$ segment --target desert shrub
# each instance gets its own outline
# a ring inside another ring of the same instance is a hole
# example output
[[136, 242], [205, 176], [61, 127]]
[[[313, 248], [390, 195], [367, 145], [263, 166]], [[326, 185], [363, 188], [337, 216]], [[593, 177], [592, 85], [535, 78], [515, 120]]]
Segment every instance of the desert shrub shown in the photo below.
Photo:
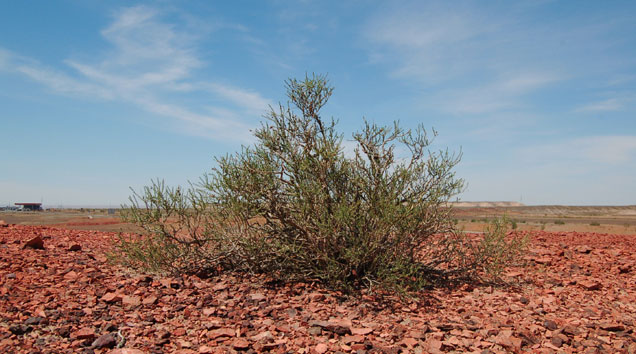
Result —
[[592, 222], [591, 221], [590, 226], [600, 226], [600, 223], [598, 222]]
[[526, 248], [528, 243], [528, 239], [527, 235], [522, 236], [514, 232], [508, 233], [509, 224], [512, 230], [516, 229], [514, 222], [505, 216], [492, 220], [484, 233], [484, 238], [480, 241], [474, 254], [474, 259], [472, 264], [483, 271], [484, 279], [497, 281], [505, 267], [518, 261]]
[[195, 186], [183, 191], [180, 187], [174, 188], [165, 186], [164, 181], [152, 181], [151, 186], [144, 187], [143, 191], [139, 193], [134, 191], [130, 199], [131, 205], [121, 209], [121, 218], [138, 225], [144, 230], [144, 235], [120, 235], [111, 258], [133, 267], [140, 267], [153, 272], [165, 271], [175, 273], [204, 271], [211, 267], [221, 264], [227, 255], [220, 251], [215, 243], [218, 239], [220, 225], [216, 222], [218, 218], [214, 209], [210, 205], [206, 191]]
[[285, 82], [290, 103], [270, 109], [266, 122], [254, 132], [256, 142], [238, 152], [217, 159], [217, 167], [188, 189], [168, 188], [158, 181], [131, 197], [131, 205], [125, 208], [124, 218], [143, 227], [146, 235], [138, 238], [123, 237], [117, 245], [120, 257], [127, 264], [157, 271], [196, 272], [224, 269], [264, 273], [281, 280], [318, 280], [329, 286], [344, 290], [375, 285], [393, 289], [418, 289], [436, 279], [440, 274], [464, 276], [491, 263], [498, 268], [508, 259], [507, 243], [501, 240], [497, 228], [493, 237], [487, 236], [476, 250], [469, 247], [455, 227], [448, 202], [463, 188], [463, 180], [456, 177], [453, 169], [460, 159], [460, 154], [429, 150], [436, 132], [429, 134], [421, 125], [414, 130], [402, 129], [397, 122], [390, 126], [381, 126], [365, 121], [361, 130], [352, 135], [356, 146], [351, 156], [346, 156], [342, 146], [343, 135], [337, 132], [335, 119], [324, 119], [319, 113], [334, 91], [324, 76], [313, 76], [301, 81], [292, 79]]
[[565, 221], [561, 220], [556, 220], [554, 223], [554, 224], [559, 225], [564, 225], [565, 223]]

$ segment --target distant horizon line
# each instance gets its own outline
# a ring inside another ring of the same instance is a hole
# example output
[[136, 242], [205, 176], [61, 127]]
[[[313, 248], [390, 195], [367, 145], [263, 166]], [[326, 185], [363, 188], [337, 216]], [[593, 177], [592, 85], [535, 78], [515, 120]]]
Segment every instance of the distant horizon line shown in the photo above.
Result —
[[[465, 205], [468, 207], [528, 207], [551, 206], [561, 206], [584, 207], [636, 207], [636, 204], [557, 204], [526, 204], [514, 201], [465, 201], [453, 201], [448, 203], [460, 206], [463, 204], [483, 204], [481, 205]], [[109, 204], [51, 204], [41, 203], [42, 209], [122, 209], [123, 205], [119, 204], [115, 205]], [[12, 207], [16, 207], [15, 203], [0, 203], [0, 208]]]

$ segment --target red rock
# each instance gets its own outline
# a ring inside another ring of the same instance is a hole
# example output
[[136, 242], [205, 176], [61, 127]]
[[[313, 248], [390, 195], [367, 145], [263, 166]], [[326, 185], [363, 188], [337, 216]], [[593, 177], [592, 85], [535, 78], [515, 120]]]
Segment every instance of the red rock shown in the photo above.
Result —
[[361, 343], [351, 344], [351, 349], [357, 351], [361, 350], [365, 350], [366, 349], [366, 345]]
[[142, 302], [143, 305], [152, 305], [156, 303], [157, 301], [157, 297], [153, 295], [151, 295], [146, 297], [145, 297]]
[[80, 244], [74, 244], [69, 247], [69, 251], [80, 251], [82, 248]]
[[410, 349], [414, 348], [419, 343], [416, 339], [412, 338], [405, 338], [399, 343], [403, 344]]
[[351, 333], [354, 335], [365, 335], [369, 334], [373, 332], [373, 328], [351, 328]]
[[[313, 352], [318, 343], [328, 346], [326, 351], [407, 352], [473, 351], [530, 352], [628, 352], [636, 350], [629, 336], [634, 321], [620, 304], [631, 304], [636, 295], [630, 273], [620, 274], [620, 266], [636, 267], [632, 255], [636, 253], [636, 241], [632, 236], [573, 233], [531, 232], [538, 251], [532, 257], [552, 257], [549, 273], [531, 263], [523, 271], [524, 286], [513, 291], [505, 287], [488, 288], [476, 285], [470, 293], [462, 289], [431, 288], [415, 303], [408, 302], [409, 314], [402, 312], [403, 303], [390, 296], [383, 297], [366, 293], [346, 299], [318, 284], [284, 284], [273, 290], [264, 277], [248, 275], [236, 277], [230, 273], [222, 273], [210, 279], [201, 279], [190, 275], [169, 279], [161, 287], [160, 278], [135, 277], [118, 266], [106, 263], [103, 255], [115, 235], [96, 232], [16, 225], [0, 230], [0, 300], [0, 317], [8, 322], [4, 329], [0, 325], [0, 352], [80, 352], [94, 340], [77, 340], [75, 331], [81, 328], [94, 328], [97, 336], [121, 330], [129, 347], [157, 351], [181, 353], [240, 351], [232, 343], [239, 338], [244, 338], [255, 352]], [[42, 236], [47, 252], [21, 251], [26, 239], [38, 234]], [[110, 305], [105, 300], [121, 303], [124, 295], [139, 296], [144, 308], [133, 308]], [[601, 291], [588, 291], [577, 283], [584, 280], [602, 283]], [[586, 243], [592, 250], [589, 255], [579, 253], [573, 248]], [[68, 246], [75, 243], [92, 252], [68, 252]], [[178, 328], [188, 329], [182, 336], [163, 337]], [[556, 319], [552, 330], [541, 326], [543, 319]], [[323, 327], [308, 325], [314, 319], [324, 319]], [[409, 348], [407, 338], [415, 339], [421, 347]], [[35, 341], [50, 334], [61, 340]], [[569, 324], [580, 330], [575, 336], [564, 325]], [[216, 335], [213, 330], [227, 328], [227, 332], [211, 340]], [[106, 354], [110, 349], [93, 348], [96, 353]], [[344, 327], [343, 335], [339, 335], [334, 323]], [[264, 294], [264, 299], [251, 300], [253, 294]], [[503, 275], [519, 269], [515, 267], [503, 269]], [[219, 284], [224, 290], [213, 292], [212, 287]], [[558, 259], [555, 254], [564, 249], [566, 254]], [[502, 348], [494, 343], [499, 334], [498, 341], [508, 347]], [[28, 318], [39, 316], [45, 323]], [[11, 329], [25, 332], [18, 336]], [[553, 342], [562, 341], [559, 349]]]
[[230, 328], [220, 328], [208, 332], [207, 337], [210, 339], [215, 339], [221, 337], [233, 337], [236, 335], [236, 331], [234, 329]]
[[202, 310], [203, 315], [208, 316], [209, 316], [213, 315], [216, 311], [216, 309], [214, 308], [206, 308]]
[[617, 332], [626, 330], [625, 329], [625, 326], [621, 324], [615, 323], [605, 323], [600, 325], [600, 328], [607, 331]]
[[322, 343], [318, 343], [320, 344], [316, 345], [314, 349], [316, 353], [321, 354], [326, 353], [329, 349], [329, 348], [326, 344]]
[[587, 290], [598, 290], [602, 288], [602, 286], [599, 282], [592, 280], [582, 280], [577, 283], [582, 287]]
[[575, 336], [579, 334], [580, 332], [578, 328], [572, 325], [567, 325], [563, 327], [562, 331], [563, 333], [571, 336]]
[[551, 258], [549, 257], [539, 257], [534, 259], [535, 263], [539, 264], [550, 265], [551, 263]]
[[198, 348], [200, 349], [198, 350], [200, 354], [211, 354], [215, 353], [215, 349], [206, 345], [204, 345]]
[[441, 349], [443, 345], [442, 341], [436, 339], [432, 339], [427, 341], [428, 347], [429, 345], [429, 350], [433, 352], [439, 352]]
[[229, 286], [227, 284], [223, 283], [218, 283], [211, 288], [215, 291], [219, 291], [227, 289]]
[[95, 333], [93, 329], [91, 328], [83, 328], [79, 330], [71, 333], [71, 338], [74, 339], [84, 340], [87, 339], [94, 339], [95, 337]]
[[119, 348], [108, 352], [108, 354], [147, 354], [147, 352], [142, 351], [142, 350], [130, 348]]
[[4, 221], [5, 220], [0, 220], [0, 227], [7, 227], [10, 225]]
[[36, 317], [31, 317], [27, 319], [24, 323], [24, 324], [28, 326], [31, 325], [39, 325], [44, 319], [43, 317], [39, 317], [35, 316]]
[[181, 336], [185, 336], [187, 333], [186, 329], [182, 327], [175, 329], [172, 333], [172, 335], [179, 337]]
[[141, 304], [141, 300], [139, 296], [123, 296], [122, 301], [123, 304], [129, 306], [133, 307], [138, 306]]
[[543, 324], [543, 326], [549, 330], [556, 330], [558, 327], [556, 323], [554, 321], [550, 320], [545, 320]]
[[563, 344], [563, 340], [559, 337], [557, 336], [553, 336], [551, 339], [551, 344], [558, 348], [561, 348]]
[[92, 343], [92, 347], [95, 348], [113, 348], [117, 343], [117, 339], [115, 335], [116, 334], [109, 333], [103, 335], [99, 337]]
[[23, 247], [24, 249], [28, 248], [37, 249], [44, 249], [44, 242], [40, 236], [37, 236], [30, 239], [25, 243]]
[[265, 331], [251, 337], [252, 340], [255, 341], [260, 341], [267, 342], [275, 339], [274, 338], [274, 337], [270, 331]]
[[24, 325], [14, 325], [9, 327], [9, 331], [15, 335], [19, 336], [29, 332], [32, 331], [32, 327]]
[[181, 348], [189, 349], [192, 348], [192, 343], [189, 341], [184, 340], [182, 339], [178, 339], [177, 342]]
[[356, 335], [348, 336], [350, 335], [345, 335], [342, 339], [342, 341], [346, 344], [356, 343], [360, 343], [364, 341], [364, 337], [361, 335]]
[[102, 296], [101, 300], [106, 302], [108, 303], [112, 303], [122, 301], [122, 296], [118, 294], [110, 292]]
[[78, 278], [78, 274], [74, 271], [71, 271], [67, 273], [62, 277], [66, 280], [67, 280], [71, 281], [74, 280]]
[[250, 295], [251, 300], [257, 301], [261, 301], [267, 299], [267, 297], [261, 293], [255, 293]]
[[311, 326], [316, 326], [320, 327], [324, 330], [330, 331], [335, 333], [339, 335], [352, 334], [350, 324], [345, 321], [312, 321], [308, 324]]
[[248, 349], [250, 345], [250, 343], [246, 340], [243, 338], [238, 338], [233, 341], [232, 346], [235, 349], [241, 350], [244, 349]]
[[325, 299], [325, 295], [321, 293], [316, 293], [318, 292], [309, 294], [309, 297], [310, 301], [315, 302], [323, 301]]
[[618, 267], [619, 271], [619, 273], [623, 274], [626, 273], [630, 272], [631, 268], [629, 265], [622, 265]]
[[586, 245], [581, 245], [576, 247], [575, 246], [574, 250], [580, 253], [587, 254], [589, 254], [592, 250], [592, 248]]

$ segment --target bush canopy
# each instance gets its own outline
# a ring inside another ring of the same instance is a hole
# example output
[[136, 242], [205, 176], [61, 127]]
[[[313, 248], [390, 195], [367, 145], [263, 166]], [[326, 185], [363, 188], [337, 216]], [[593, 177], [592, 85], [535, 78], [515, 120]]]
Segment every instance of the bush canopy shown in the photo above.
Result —
[[460, 160], [460, 154], [429, 150], [436, 131], [429, 135], [422, 125], [413, 130], [401, 128], [397, 122], [390, 126], [380, 126], [365, 120], [361, 130], [353, 134], [354, 151], [346, 155], [343, 146], [343, 135], [336, 130], [336, 120], [323, 118], [320, 112], [334, 91], [325, 76], [313, 75], [301, 80], [291, 79], [286, 82], [288, 102], [270, 110], [264, 123], [254, 133], [257, 142], [236, 152], [216, 159], [217, 167], [186, 189], [166, 187], [162, 181], [155, 181], [140, 193], [133, 192], [130, 206], [126, 208], [125, 218], [143, 227], [147, 234], [137, 239], [122, 237], [119, 246], [127, 263], [156, 271], [193, 272], [197, 273], [230, 270], [264, 273], [279, 281], [318, 280], [330, 287], [345, 290], [378, 285], [390, 289], [418, 289], [435, 281], [440, 275], [463, 274], [472, 266], [468, 260], [464, 242], [450, 215], [449, 201], [462, 190], [464, 181], [456, 177], [453, 169]]

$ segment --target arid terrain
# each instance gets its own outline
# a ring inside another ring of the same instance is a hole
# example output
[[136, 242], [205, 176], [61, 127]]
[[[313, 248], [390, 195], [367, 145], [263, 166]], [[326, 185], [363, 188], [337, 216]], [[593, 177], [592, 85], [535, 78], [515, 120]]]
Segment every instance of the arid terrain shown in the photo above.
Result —
[[0, 213], [4, 226], [0, 225], [0, 353], [223, 353], [231, 352], [316, 353], [413, 353], [464, 352], [487, 353], [525, 352], [542, 353], [578, 352], [595, 353], [636, 353], [636, 207], [602, 207], [457, 205], [455, 214], [459, 227], [470, 233], [482, 232], [489, 219], [505, 214], [516, 223], [516, 232], [529, 234], [529, 249], [523, 258], [524, 266], [504, 270], [505, 285], [463, 285], [425, 290], [415, 297], [405, 299], [368, 293], [347, 297], [314, 284], [274, 284], [262, 278], [226, 274], [205, 279], [194, 276], [171, 277], [136, 273], [108, 261], [107, 254], [119, 232], [136, 232], [135, 228], [103, 210], [67, 210], [32, 213], [20, 212]]

